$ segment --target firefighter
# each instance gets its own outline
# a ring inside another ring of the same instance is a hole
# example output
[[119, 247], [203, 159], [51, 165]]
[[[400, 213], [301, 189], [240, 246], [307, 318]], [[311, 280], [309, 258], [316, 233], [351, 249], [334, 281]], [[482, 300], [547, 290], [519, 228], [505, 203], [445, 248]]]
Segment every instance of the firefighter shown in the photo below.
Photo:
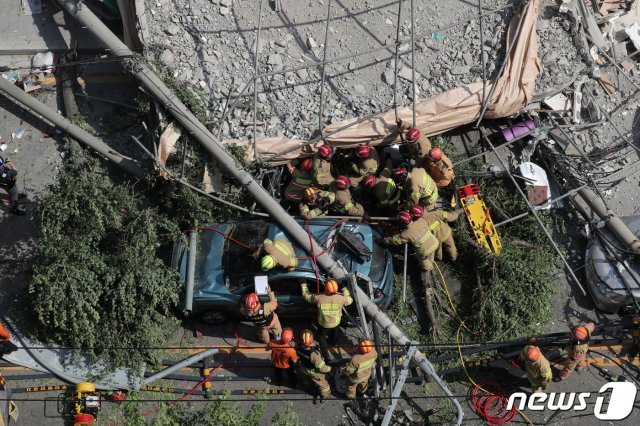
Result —
[[345, 176], [338, 176], [332, 184], [330, 190], [334, 193], [335, 197], [333, 204], [331, 204], [331, 208], [341, 215], [358, 216], [367, 217], [363, 206], [353, 200], [351, 193], [349, 190], [350, 184], [350, 180]]
[[453, 181], [455, 177], [455, 174], [452, 163], [448, 157], [443, 152], [440, 148], [432, 148], [426, 158], [425, 165], [428, 172], [435, 182], [440, 196], [444, 201], [450, 201], [451, 207], [455, 207], [455, 193], [456, 189]]
[[355, 153], [356, 153], [357, 161], [351, 164], [350, 179], [352, 187], [357, 188], [365, 176], [377, 174], [379, 166], [379, 156], [377, 150], [367, 145], [363, 145], [356, 148]]
[[435, 255], [436, 260], [443, 260], [443, 250], [446, 252], [452, 261], [456, 261], [458, 253], [450, 226], [446, 223], [456, 221], [462, 211], [461, 209], [454, 211], [444, 211], [440, 209], [426, 212], [422, 206], [413, 206], [410, 211], [414, 218], [424, 218], [434, 235], [440, 243]]
[[262, 305], [256, 293], [251, 293], [246, 296], [242, 310], [243, 315], [247, 317], [249, 321], [253, 322], [257, 328], [257, 336], [260, 341], [264, 343], [269, 343], [270, 339], [270, 333], [274, 336], [279, 336], [282, 332], [282, 330], [279, 319], [275, 311], [277, 307], [277, 300], [273, 291], [268, 288], [268, 293], [269, 301]]
[[314, 337], [312, 331], [305, 330], [301, 332], [300, 341], [301, 345], [296, 348], [296, 352], [298, 357], [298, 368], [299, 376], [305, 387], [313, 384], [316, 389], [317, 393], [314, 397], [313, 403], [318, 404], [318, 397], [321, 404], [324, 397], [330, 395], [331, 391], [330, 386], [326, 378], [326, 373], [331, 372], [331, 367], [327, 365], [321, 353], [314, 346]]
[[265, 273], [277, 266], [293, 271], [298, 265], [298, 260], [294, 249], [290, 242], [283, 238], [278, 237], [273, 240], [265, 239], [261, 248], [258, 252], [259, 254], [263, 249], [267, 254], [261, 258], [261, 268]]
[[19, 206], [18, 200], [20, 197], [20, 193], [17, 181], [17, 171], [9, 158], [4, 158], [0, 155], [0, 188], [3, 188], [9, 194], [11, 203], [10, 212], [16, 215], [24, 215], [25, 213]]
[[595, 324], [591, 322], [577, 327], [573, 330], [570, 343], [566, 349], [569, 358], [564, 363], [564, 369], [559, 372], [560, 380], [569, 377], [574, 370], [579, 371], [582, 369], [587, 367], [586, 358], [589, 348], [589, 340], [595, 328]]
[[285, 189], [284, 195], [287, 200], [293, 203], [297, 204], [301, 202], [303, 198], [305, 189], [309, 187], [313, 182], [313, 173], [312, 169], [313, 165], [313, 161], [311, 158], [307, 158], [300, 161], [296, 167], [291, 172], [292, 179]]
[[378, 205], [383, 208], [395, 208], [401, 197], [401, 192], [392, 178], [392, 172], [391, 163], [389, 160], [378, 177], [371, 175], [365, 176], [363, 182], [366, 187], [373, 190]]
[[310, 187], [305, 190], [304, 202], [299, 204], [300, 212], [301, 216], [306, 219], [313, 219], [319, 216], [326, 215], [330, 205], [335, 201], [335, 195], [333, 192], [320, 190], [312, 187]]
[[439, 245], [439, 241], [432, 233], [430, 227], [422, 217], [415, 220], [409, 211], [403, 211], [398, 214], [398, 219], [403, 230], [399, 233], [390, 237], [384, 238], [383, 243], [389, 245], [395, 246], [410, 242], [413, 245], [418, 261], [423, 272], [428, 272], [434, 269], [434, 257]]
[[400, 127], [401, 131], [406, 131], [403, 141], [406, 146], [411, 157], [415, 162], [415, 166], [421, 167], [424, 165], [425, 159], [432, 147], [429, 138], [422, 135], [419, 129], [413, 127], [408, 123], [402, 123]]
[[306, 283], [302, 283], [302, 296], [308, 303], [315, 304], [318, 310], [316, 327], [321, 348], [324, 354], [328, 357], [328, 345], [334, 346], [337, 343], [342, 315], [342, 308], [354, 303], [349, 291], [345, 286], [342, 290], [342, 294], [338, 293], [339, 286], [336, 280], [330, 280], [325, 283], [325, 294], [311, 294]]
[[286, 373], [289, 382], [292, 388], [295, 388], [297, 383], [294, 366], [298, 359], [296, 351], [291, 344], [293, 337], [293, 330], [290, 328], [284, 328], [279, 339], [270, 341], [267, 345], [266, 349], [271, 351], [271, 361], [275, 374], [275, 384], [278, 386], [282, 386], [283, 380], [283, 375]]
[[363, 339], [359, 341], [358, 349], [359, 353], [353, 355], [349, 363], [342, 370], [346, 376], [347, 380], [346, 396], [351, 399], [356, 398], [357, 393], [364, 394], [368, 388], [369, 380], [377, 358], [377, 353], [373, 343], [367, 339]]
[[0, 323], [0, 357], [12, 353], [19, 348], [12, 342], [10, 340], [11, 337], [9, 333], [2, 323]]
[[438, 198], [438, 192], [437, 185], [424, 168], [418, 167], [414, 167], [409, 173], [407, 180], [407, 190], [409, 193], [409, 203], [411, 206], [416, 205], [421, 205], [429, 211], [435, 209], [435, 204]]
[[335, 180], [332, 173], [332, 165], [331, 160], [333, 156], [334, 152], [333, 148], [326, 144], [319, 147], [318, 152], [313, 156], [313, 165], [312, 163], [314, 186], [323, 189], [328, 189], [330, 184]]
[[547, 360], [538, 347], [531, 345], [527, 345], [523, 349], [519, 357], [525, 361], [525, 367], [527, 378], [531, 384], [532, 392], [545, 392], [547, 387], [553, 376], [549, 361]]

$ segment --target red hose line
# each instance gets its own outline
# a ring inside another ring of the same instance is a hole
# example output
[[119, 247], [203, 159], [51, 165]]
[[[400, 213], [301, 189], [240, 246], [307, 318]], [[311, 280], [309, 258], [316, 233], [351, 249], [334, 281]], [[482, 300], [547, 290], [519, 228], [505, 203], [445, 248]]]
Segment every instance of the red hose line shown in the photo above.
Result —
[[502, 425], [510, 423], [515, 416], [516, 412], [515, 407], [507, 412], [508, 398], [503, 395], [504, 391], [497, 383], [490, 381], [483, 381], [475, 386], [472, 391], [471, 402], [477, 414], [484, 419], [491, 425]]

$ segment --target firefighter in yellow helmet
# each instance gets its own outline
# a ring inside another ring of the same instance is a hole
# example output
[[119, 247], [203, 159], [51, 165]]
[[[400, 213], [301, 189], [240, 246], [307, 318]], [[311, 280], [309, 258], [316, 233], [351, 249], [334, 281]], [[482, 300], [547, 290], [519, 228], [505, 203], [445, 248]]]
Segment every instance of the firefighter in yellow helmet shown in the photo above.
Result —
[[589, 342], [591, 335], [595, 329], [595, 324], [592, 322], [576, 327], [572, 332], [570, 344], [569, 344], [566, 349], [569, 358], [563, 362], [564, 366], [564, 369], [560, 371], [559, 376], [562, 379], [569, 377], [574, 371], [578, 371], [587, 367], [586, 359], [589, 348]]
[[450, 211], [444, 211], [440, 209], [426, 212], [422, 206], [413, 206], [410, 211], [414, 218], [418, 218], [422, 217], [427, 223], [431, 231], [440, 243], [439, 247], [435, 254], [435, 260], [443, 260], [443, 249], [452, 261], [457, 261], [458, 253], [451, 228], [446, 222], [453, 222], [457, 220], [462, 210]]
[[409, 203], [411, 206], [416, 205], [421, 205], [427, 209], [425, 210], [431, 210], [435, 209], [435, 204], [439, 197], [436, 183], [427, 172], [424, 168], [418, 167], [414, 167], [409, 173], [406, 186], [408, 188], [409, 196]]
[[440, 245], [439, 241], [433, 234], [431, 228], [423, 218], [414, 219], [410, 212], [403, 211], [398, 214], [398, 219], [403, 230], [399, 233], [393, 236], [385, 238], [383, 242], [388, 245], [398, 246], [410, 242], [413, 246], [422, 271], [427, 272], [434, 269], [434, 256]]
[[299, 204], [300, 213], [303, 218], [308, 219], [313, 219], [317, 217], [326, 215], [330, 206], [335, 200], [335, 195], [333, 192], [321, 190], [313, 187], [309, 187], [305, 191], [304, 201]]
[[321, 353], [316, 348], [314, 344], [314, 337], [312, 332], [308, 330], [304, 330], [301, 334], [300, 339], [300, 345], [296, 347], [297, 359], [297, 363], [300, 381], [306, 386], [313, 384], [317, 391], [317, 395], [314, 395], [314, 405], [318, 402], [322, 403], [324, 397], [328, 396], [331, 392], [330, 385], [326, 378], [326, 373], [331, 372], [331, 367], [327, 365]]
[[346, 396], [352, 399], [356, 398], [357, 393], [364, 394], [368, 387], [370, 377], [377, 358], [377, 353], [371, 340], [364, 339], [359, 341], [358, 349], [358, 353], [353, 355], [349, 363], [342, 370], [347, 378]]
[[273, 240], [265, 239], [261, 248], [257, 253], [259, 254], [263, 249], [266, 254], [261, 260], [261, 268], [265, 273], [277, 266], [293, 271], [298, 265], [298, 260], [294, 249], [290, 242], [283, 238], [278, 237]]
[[532, 392], [545, 392], [548, 385], [552, 379], [553, 375], [549, 361], [545, 357], [537, 346], [531, 345], [526, 345], [521, 352], [520, 357], [525, 363], [525, 369], [527, 377], [531, 385]]
[[317, 305], [317, 329], [318, 337], [323, 353], [328, 357], [328, 345], [333, 346], [337, 343], [342, 315], [342, 307], [352, 305], [353, 300], [348, 289], [344, 287], [341, 294], [338, 292], [339, 288], [338, 282], [334, 280], [330, 280], [325, 283], [325, 294], [311, 294], [306, 283], [302, 283], [302, 295], [306, 302]]
[[313, 158], [313, 163], [312, 167], [313, 171], [314, 186], [323, 189], [328, 189], [329, 185], [335, 180], [332, 171], [332, 158], [335, 150], [329, 145], [326, 144], [321, 146]]

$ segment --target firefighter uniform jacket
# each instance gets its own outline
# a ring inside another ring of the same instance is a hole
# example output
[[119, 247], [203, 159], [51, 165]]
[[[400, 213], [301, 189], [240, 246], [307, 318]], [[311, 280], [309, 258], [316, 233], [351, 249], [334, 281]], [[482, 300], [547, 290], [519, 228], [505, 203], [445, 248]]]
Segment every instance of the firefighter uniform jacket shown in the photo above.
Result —
[[439, 242], [432, 232], [431, 227], [423, 218], [420, 218], [408, 224], [407, 228], [400, 233], [384, 239], [385, 244], [395, 245], [399, 245], [410, 242], [413, 246], [416, 253], [419, 257], [423, 258], [435, 252], [439, 246]]
[[357, 216], [361, 216], [365, 213], [363, 206], [357, 202], [353, 201], [350, 191], [348, 189], [342, 190], [335, 188], [335, 185], [332, 185], [331, 188], [335, 195], [335, 199], [331, 207], [333, 209], [338, 213], [342, 215]]
[[291, 173], [292, 179], [285, 190], [285, 198], [291, 202], [298, 203], [302, 201], [304, 196], [304, 192], [313, 182], [313, 172], [298, 168], [294, 168]]
[[271, 340], [267, 345], [267, 349], [271, 351], [271, 362], [274, 367], [284, 369], [289, 368], [297, 362], [298, 358], [296, 351], [289, 343], [285, 343], [279, 340]]
[[313, 158], [313, 175], [314, 183], [319, 187], [325, 189], [335, 180], [331, 171], [331, 161], [323, 158], [318, 154], [316, 153]]
[[[335, 199], [335, 195], [333, 192], [320, 190], [317, 195], [317, 199], [316, 203], [312, 204], [304, 202], [299, 205], [300, 211], [301, 216], [307, 219], [312, 219], [326, 214], [330, 205], [334, 203]], [[324, 199], [322, 208], [320, 205], [320, 199]]]
[[423, 205], [434, 205], [438, 198], [438, 192], [436, 184], [426, 171], [424, 168], [417, 167], [412, 169], [408, 176], [407, 182], [410, 193], [410, 200], [412, 205], [420, 204]]
[[358, 158], [356, 162], [352, 164], [352, 173], [358, 176], [374, 175], [377, 173], [379, 166], [379, 156], [377, 150], [373, 148], [368, 158], [362, 159]]
[[392, 166], [390, 161], [388, 161], [377, 179], [378, 180], [373, 189], [376, 197], [381, 206], [386, 207], [394, 206], [399, 201], [401, 193], [398, 189], [394, 180], [391, 178], [392, 174]]
[[323, 375], [331, 371], [331, 367], [326, 364], [324, 359], [319, 351], [312, 347], [301, 346], [301, 347], [296, 348], [296, 351], [299, 363], [299, 367], [302, 372], [303, 373], [311, 377], [315, 377], [320, 374]]
[[298, 266], [298, 260], [293, 247], [290, 242], [283, 238], [275, 238], [274, 241], [267, 239], [264, 240], [263, 247], [266, 254], [271, 255], [275, 260], [277, 265], [284, 268], [293, 269]]
[[[567, 348], [567, 352], [570, 360], [574, 361], [583, 362], [586, 358], [589, 348], [589, 340], [576, 342], [572, 341]], [[588, 331], [590, 337], [595, 328], [595, 323], [589, 323], [582, 326]]]
[[[426, 157], [431, 150], [432, 146], [428, 137], [423, 135], [422, 134], [416, 143], [411, 143], [407, 144], [407, 148], [411, 157], [415, 160], [417, 165], [422, 165]], [[408, 131], [412, 126], [410, 122], [402, 122], [400, 128], [404, 132]]]
[[352, 384], [356, 384], [368, 381], [370, 377], [377, 358], [377, 354], [376, 350], [372, 348], [370, 352], [366, 354], [360, 354], [360, 353], [353, 355], [350, 362], [343, 370]]
[[553, 376], [549, 361], [541, 354], [539, 359], [534, 362], [528, 362], [525, 355], [530, 347], [530, 345], [528, 345], [523, 348], [520, 357], [525, 360], [525, 369], [527, 377], [533, 388], [541, 387], [544, 388], [551, 380]]
[[452, 163], [448, 157], [443, 153], [441, 159], [437, 161], [433, 161], [428, 156], [425, 161], [428, 172], [435, 182], [437, 186], [442, 187], [447, 186], [455, 178], [455, 174]]
[[242, 305], [242, 312], [249, 320], [255, 324], [260, 327], [268, 327], [272, 325], [277, 318], [275, 311], [277, 307], [277, 300], [273, 291], [268, 293], [269, 301], [265, 303], [258, 309], [254, 311], [249, 311], [246, 306]]
[[353, 303], [353, 300], [348, 289], [343, 287], [342, 294], [338, 293], [330, 295], [322, 294], [311, 294], [306, 283], [301, 285], [303, 298], [309, 303], [317, 305], [318, 311], [317, 321], [320, 326], [327, 329], [338, 327], [341, 321], [342, 309], [344, 306], [348, 306]]
[[428, 212], [424, 212], [423, 218], [429, 225], [435, 237], [441, 242], [446, 241], [450, 236], [451, 238], [452, 231], [447, 222], [453, 222], [459, 217], [459, 213], [455, 212], [449, 212], [441, 210], [435, 210]]

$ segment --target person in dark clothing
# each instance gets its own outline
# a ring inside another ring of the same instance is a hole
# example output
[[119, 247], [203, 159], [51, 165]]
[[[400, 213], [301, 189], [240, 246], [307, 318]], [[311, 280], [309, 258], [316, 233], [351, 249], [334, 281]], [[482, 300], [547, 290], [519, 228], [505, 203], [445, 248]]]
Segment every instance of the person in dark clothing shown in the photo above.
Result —
[[17, 171], [10, 159], [0, 156], [0, 188], [1, 188], [8, 192], [11, 201], [11, 205], [10, 209], [11, 213], [18, 215], [23, 215], [26, 213], [21, 209], [19, 207], [18, 200], [20, 195], [19, 192], [19, 188], [17, 182]]

